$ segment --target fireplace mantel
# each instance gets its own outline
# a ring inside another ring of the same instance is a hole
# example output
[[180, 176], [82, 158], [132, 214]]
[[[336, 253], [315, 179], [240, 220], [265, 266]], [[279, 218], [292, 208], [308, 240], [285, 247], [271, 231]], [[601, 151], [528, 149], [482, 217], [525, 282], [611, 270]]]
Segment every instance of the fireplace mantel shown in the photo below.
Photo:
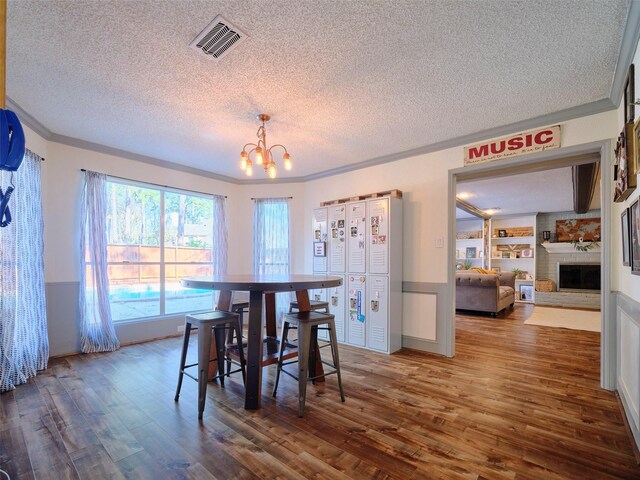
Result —
[[[569, 242], [545, 242], [540, 245], [546, 249], [548, 253], [561, 254], [578, 254], [595, 253], [599, 253], [601, 249], [600, 245], [595, 246], [586, 251], [582, 251], [575, 248], [573, 243]], [[580, 245], [586, 246], [591, 244], [594, 242], [581, 242]]]

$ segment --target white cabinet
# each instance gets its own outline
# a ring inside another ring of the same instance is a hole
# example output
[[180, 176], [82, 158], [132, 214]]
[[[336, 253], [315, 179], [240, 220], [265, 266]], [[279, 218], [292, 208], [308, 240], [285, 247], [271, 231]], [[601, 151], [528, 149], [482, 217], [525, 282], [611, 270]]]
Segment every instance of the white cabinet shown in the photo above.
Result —
[[347, 232], [348, 237], [347, 246], [347, 262], [348, 272], [353, 273], [366, 273], [366, 230], [365, 226], [366, 218], [366, 204], [365, 201], [347, 204], [347, 221], [348, 219]]
[[389, 274], [389, 198], [371, 200], [367, 201], [369, 237], [369, 258], [368, 273], [373, 274]]
[[370, 348], [383, 351], [387, 350], [389, 330], [387, 326], [388, 322], [389, 308], [388, 276], [376, 275], [369, 275], [367, 285], [367, 296], [368, 300], [367, 309], [367, 344]]
[[343, 204], [328, 207], [329, 223], [329, 269], [331, 272], [344, 273], [346, 268], [347, 239], [349, 234], [347, 229], [346, 206]]
[[328, 265], [326, 248], [327, 244], [327, 207], [314, 209], [313, 214], [313, 272], [318, 273], [322, 273], [327, 272], [327, 265]]
[[[400, 349], [402, 345], [402, 208], [401, 192], [394, 195], [378, 196], [366, 200], [348, 201], [326, 207], [328, 224], [328, 274], [333, 275], [344, 275], [343, 287], [327, 289], [326, 296], [331, 312], [335, 317], [338, 341], [352, 345], [387, 353], [391, 353]], [[314, 214], [314, 228], [319, 225], [318, 216]], [[319, 338], [327, 338], [324, 334], [319, 332]]]
[[[343, 284], [339, 286], [326, 289], [314, 289], [309, 291], [310, 300], [325, 301], [329, 304], [329, 312], [335, 316], [334, 322], [335, 322], [337, 340], [340, 342], [345, 342], [345, 293], [346, 287], [344, 275], [337, 275], [342, 278]], [[318, 338], [329, 341], [328, 331], [324, 330], [318, 330]]]
[[335, 321], [336, 333], [338, 342], [345, 342], [345, 323], [346, 301], [346, 297], [345, 293], [347, 288], [344, 275], [340, 275], [343, 281], [341, 286], [331, 288], [327, 290], [328, 294], [328, 299], [330, 311], [335, 317]]
[[364, 275], [358, 276], [349, 275], [348, 286], [347, 323], [348, 325], [346, 342], [352, 345], [360, 346], [364, 347], [366, 339], [366, 278]]

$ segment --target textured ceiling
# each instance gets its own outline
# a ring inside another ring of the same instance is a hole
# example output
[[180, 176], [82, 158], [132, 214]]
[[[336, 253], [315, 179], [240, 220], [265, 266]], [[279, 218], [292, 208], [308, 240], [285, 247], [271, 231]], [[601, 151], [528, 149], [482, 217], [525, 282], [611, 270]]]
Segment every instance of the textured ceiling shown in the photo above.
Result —
[[[269, 143], [285, 144], [295, 160], [291, 177], [306, 176], [609, 98], [629, 2], [609, 0], [357, 1], [330, 0], [208, 1], [171, 0], [103, 1], [52, 1], [8, 0], [7, 95], [46, 128], [58, 134], [239, 178], [239, 153], [244, 143], [255, 140], [258, 112], [273, 115], [267, 127]], [[219, 13], [251, 37], [217, 63], [188, 47], [191, 40]]]
[[[465, 192], [465, 201], [478, 208], [484, 210], [496, 207], [500, 209], [493, 216], [573, 211], [573, 194], [572, 171], [571, 167], [550, 170], [457, 183], [457, 196]], [[591, 205], [591, 210], [600, 208], [600, 189], [596, 188]], [[473, 217], [457, 208], [457, 218], [473, 218]]]

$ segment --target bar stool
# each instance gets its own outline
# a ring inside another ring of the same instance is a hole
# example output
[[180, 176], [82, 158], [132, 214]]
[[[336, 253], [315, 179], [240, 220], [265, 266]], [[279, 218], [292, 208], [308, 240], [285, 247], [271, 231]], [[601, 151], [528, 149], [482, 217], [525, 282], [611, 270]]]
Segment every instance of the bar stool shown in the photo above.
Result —
[[[329, 303], [324, 301], [310, 300], [310, 310], [313, 311], [324, 310], [324, 313], [330, 313], [329, 308]], [[291, 301], [290, 304], [289, 313], [292, 313], [294, 309], [299, 310], [298, 301]]]
[[[235, 335], [236, 343], [238, 339], [241, 340], [243, 339], [243, 319], [244, 313], [248, 311], [249, 306], [249, 302], [233, 302], [230, 309], [232, 312], [237, 314], [239, 318], [239, 335]], [[230, 345], [234, 342], [234, 335], [235, 329], [228, 329], [227, 344]], [[232, 361], [231, 356], [227, 354], [227, 376], [230, 372]], [[233, 352], [238, 354], [240, 352]]]
[[[285, 373], [298, 381], [299, 392], [298, 397], [298, 416], [302, 417], [304, 413], [307, 381], [335, 373], [337, 377], [341, 400], [345, 401], [340, 372], [337, 337], [335, 331], [334, 315], [310, 311], [308, 312], [297, 312], [284, 315], [275, 383], [273, 393], [275, 398], [281, 372]], [[312, 346], [313, 330], [317, 330], [318, 326], [325, 326], [329, 329], [330, 340], [329, 345], [332, 351], [333, 363], [322, 361], [322, 363], [334, 369], [319, 376], [309, 377], [309, 359], [311, 355], [316, 356], [311, 352]], [[298, 359], [283, 363], [283, 354], [287, 341], [288, 331], [292, 328], [298, 328]], [[298, 377], [282, 367], [294, 363], [298, 363]]]
[[[244, 382], [246, 379], [245, 361], [242, 343], [242, 336], [239, 318], [238, 314], [224, 311], [214, 311], [185, 316], [185, 328], [181, 356], [178, 383], [174, 400], [178, 401], [184, 374], [198, 382], [198, 419], [202, 419], [206, 396], [207, 376], [210, 362], [217, 361], [218, 375], [214, 376], [211, 380], [219, 379], [222, 387], [224, 387], [224, 377], [241, 370]], [[236, 330], [237, 344], [240, 362], [233, 361], [241, 368], [224, 374], [224, 364], [222, 360], [226, 355], [225, 339], [228, 330]], [[193, 329], [200, 329], [198, 337], [198, 362], [186, 366], [186, 360], [190, 334]], [[215, 338], [217, 355], [215, 359], [210, 359], [211, 335], [212, 330]], [[197, 377], [190, 374], [185, 370], [195, 366], [199, 369]]]
[[[314, 300], [310, 300], [310, 311], [318, 311], [322, 310], [324, 313], [329, 314], [330, 312], [329, 307], [329, 303], [324, 301]], [[325, 330], [326, 331], [329, 329], [325, 327], [320, 327], [322, 328], [313, 329], [312, 334], [312, 345], [316, 345], [318, 338], [318, 331], [322, 331], [321, 340], [327, 341]], [[297, 311], [299, 311], [298, 301], [291, 301], [290, 304], [289, 313], [292, 313], [294, 309]]]

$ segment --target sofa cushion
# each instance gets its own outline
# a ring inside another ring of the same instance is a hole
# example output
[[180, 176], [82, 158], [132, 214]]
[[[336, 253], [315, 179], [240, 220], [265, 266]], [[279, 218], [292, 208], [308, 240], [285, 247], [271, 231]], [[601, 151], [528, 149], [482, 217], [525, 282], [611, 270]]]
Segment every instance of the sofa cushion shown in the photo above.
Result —
[[502, 300], [508, 297], [509, 297], [513, 298], [514, 294], [514, 289], [510, 287], [506, 286], [500, 286], [499, 289], [499, 299]]
[[499, 282], [498, 280], [498, 276], [496, 275], [479, 274], [475, 272], [456, 272], [456, 286], [470, 286], [490, 288], [496, 288]]

